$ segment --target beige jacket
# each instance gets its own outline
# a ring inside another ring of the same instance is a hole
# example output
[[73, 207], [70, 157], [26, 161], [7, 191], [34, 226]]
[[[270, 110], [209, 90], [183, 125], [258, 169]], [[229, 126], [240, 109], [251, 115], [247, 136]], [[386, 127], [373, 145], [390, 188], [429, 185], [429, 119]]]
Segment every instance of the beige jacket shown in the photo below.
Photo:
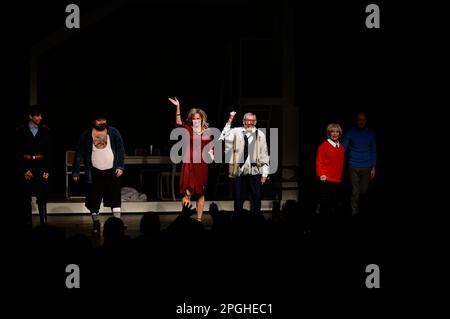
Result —
[[[241, 173], [239, 165], [243, 158], [244, 149], [245, 145], [244, 134], [245, 131], [243, 127], [239, 127], [231, 129], [230, 125], [226, 125], [223, 130], [220, 139], [225, 141], [225, 149], [226, 159], [229, 160], [229, 177], [233, 178], [239, 176]], [[251, 173], [257, 173], [267, 177], [269, 173], [269, 166], [270, 162], [265, 134], [262, 131], [255, 128], [258, 131], [256, 141], [252, 141], [253, 146], [253, 157], [249, 153], [249, 158], [254, 160], [256, 166], [252, 168], [253, 172]]]

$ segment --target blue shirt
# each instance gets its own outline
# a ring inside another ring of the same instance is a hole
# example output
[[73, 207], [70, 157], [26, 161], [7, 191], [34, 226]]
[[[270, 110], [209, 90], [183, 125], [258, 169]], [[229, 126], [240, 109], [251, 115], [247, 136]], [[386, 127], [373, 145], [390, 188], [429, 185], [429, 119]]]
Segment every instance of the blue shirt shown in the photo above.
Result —
[[374, 131], [369, 128], [365, 128], [353, 127], [345, 134], [343, 140], [344, 148], [348, 154], [348, 162], [351, 167], [360, 168], [374, 168], [376, 165], [376, 159], [377, 155], [376, 148], [376, 135]]
[[39, 128], [38, 125], [35, 124], [31, 122], [29, 122], [29, 127], [34, 137], [35, 136], [36, 136], [37, 133]]

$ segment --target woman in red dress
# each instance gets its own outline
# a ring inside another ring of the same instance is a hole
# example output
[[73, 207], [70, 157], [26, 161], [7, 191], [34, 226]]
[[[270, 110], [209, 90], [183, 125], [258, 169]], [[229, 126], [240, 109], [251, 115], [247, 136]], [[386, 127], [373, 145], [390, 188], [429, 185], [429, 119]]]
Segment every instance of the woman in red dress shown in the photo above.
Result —
[[[176, 125], [186, 129], [189, 137], [189, 151], [184, 153], [180, 179], [180, 192], [183, 196], [183, 204], [189, 204], [192, 195], [197, 198], [197, 220], [201, 222], [205, 201], [205, 194], [208, 178], [208, 164], [205, 160], [202, 155], [208, 153], [212, 161], [213, 157], [213, 151], [212, 144], [209, 144], [211, 140], [211, 135], [208, 129], [207, 116], [203, 110], [196, 108], [189, 110], [185, 123], [181, 120], [180, 103], [175, 96], [175, 99], [169, 98], [169, 101], [176, 106]], [[206, 146], [208, 150], [203, 152]]]

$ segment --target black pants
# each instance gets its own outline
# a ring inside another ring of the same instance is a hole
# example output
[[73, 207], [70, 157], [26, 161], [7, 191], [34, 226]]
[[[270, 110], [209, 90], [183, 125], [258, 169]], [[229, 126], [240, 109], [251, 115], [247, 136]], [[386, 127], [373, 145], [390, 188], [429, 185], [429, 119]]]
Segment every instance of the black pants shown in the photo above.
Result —
[[21, 202], [23, 209], [23, 221], [28, 227], [32, 227], [32, 196], [36, 196], [38, 209], [40, 217], [42, 224], [46, 219], [46, 210], [48, 187], [48, 179], [44, 179], [42, 176], [44, 172], [40, 170], [36, 170], [32, 172], [33, 176], [30, 180], [26, 180], [24, 176], [20, 176], [20, 188], [21, 196], [19, 199]]
[[320, 201], [320, 214], [326, 219], [332, 218], [336, 216], [339, 212], [340, 194], [341, 190], [340, 187], [340, 183], [333, 182], [327, 181], [319, 181]]
[[85, 205], [90, 211], [92, 213], [99, 213], [100, 207], [102, 200], [105, 207], [121, 207], [121, 178], [114, 175], [113, 169], [103, 170], [99, 170], [95, 168], [91, 168], [91, 173], [92, 179], [91, 184], [88, 184]]
[[233, 182], [234, 198], [234, 209], [236, 213], [242, 211], [244, 203], [247, 198], [248, 192], [250, 192], [251, 208], [251, 213], [258, 214], [261, 212], [261, 199], [262, 195], [261, 178], [261, 174], [255, 175], [247, 174], [249, 175], [242, 175], [235, 178]]

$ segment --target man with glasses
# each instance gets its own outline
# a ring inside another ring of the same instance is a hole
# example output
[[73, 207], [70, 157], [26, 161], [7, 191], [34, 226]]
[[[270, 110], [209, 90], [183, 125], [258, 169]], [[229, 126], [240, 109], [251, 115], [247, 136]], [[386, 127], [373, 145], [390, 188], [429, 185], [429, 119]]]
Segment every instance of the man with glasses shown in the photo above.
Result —
[[261, 208], [262, 185], [266, 183], [269, 173], [269, 157], [265, 133], [256, 128], [257, 119], [255, 114], [249, 112], [243, 115], [243, 126], [231, 129], [231, 124], [236, 112], [230, 112], [229, 118], [221, 134], [220, 139], [225, 141], [225, 146], [226, 160], [229, 164], [229, 177], [233, 179], [233, 186], [234, 208], [235, 212], [239, 212], [243, 210], [243, 205], [249, 192], [250, 194], [251, 208], [250, 210], [252, 214], [260, 214]]

